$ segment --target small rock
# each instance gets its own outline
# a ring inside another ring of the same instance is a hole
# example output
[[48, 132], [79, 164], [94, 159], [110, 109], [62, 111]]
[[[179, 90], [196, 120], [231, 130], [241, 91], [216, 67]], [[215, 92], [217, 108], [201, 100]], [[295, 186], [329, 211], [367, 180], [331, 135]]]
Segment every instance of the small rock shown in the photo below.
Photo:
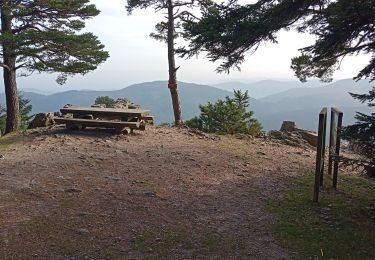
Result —
[[156, 193], [154, 192], [145, 192], [144, 194], [145, 196], [154, 197], [156, 196]]
[[0, 160], [2, 160], [6, 158], [4, 156], [0, 154]]
[[79, 193], [83, 191], [77, 188], [68, 188], [64, 190], [64, 192], [69, 193]]
[[239, 172], [235, 173], [235, 174], [240, 177], [244, 177], [245, 176], [242, 172]]
[[76, 232], [81, 235], [85, 235], [90, 233], [89, 230], [88, 230], [84, 228], [79, 228], [81, 229], [77, 229]]

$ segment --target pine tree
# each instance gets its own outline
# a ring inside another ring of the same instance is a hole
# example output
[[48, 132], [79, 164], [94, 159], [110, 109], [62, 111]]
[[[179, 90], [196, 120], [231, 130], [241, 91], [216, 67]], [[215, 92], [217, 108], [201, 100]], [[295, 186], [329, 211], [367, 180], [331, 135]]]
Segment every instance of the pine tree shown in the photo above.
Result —
[[196, 117], [186, 122], [186, 125], [190, 127], [195, 128], [208, 133], [231, 134], [241, 133], [246, 134], [250, 134], [255, 136], [259, 135], [262, 129], [261, 124], [253, 117], [254, 113], [251, 111], [246, 111], [250, 104], [250, 98], [247, 91], [243, 93], [239, 90], [235, 90], [233, 98], [228, 96], [223, 100], [219, 100], [214, 103], [209, 102], [207, 105], [200, 105], [201, 113], [199, 117]]
[[182, 29], [182, 21], [186, 21], [190, 20], [195, 16], [188, 10], [194, 7], [206, 5], [211, 0], [127, 0], [127, 4], [126, 9], [130, 15], [134, 9], [139, 8], [143, 9], [152, 7], [157, 11], [166, 11], [166, 20], [155, 25], [156, 33], [152, 33], [149, 35], [153, 38], [167, 43], [168, 49], [169, 80], [168, 85], [171, 95], [175, 121], [175, 125], [180, 125], [183, 123], [177, 82], [177, 72], [179, 68], [176, 66], [175, 55], [175, 39], [183, 33], [178, 31]]
[[95, 69], [109, 57], [108, 53], [103, 51], [104, 47], [93, 33], [79, 33], [85, 27], [85, 20], [97, 16], [99, 12], [94, 5], [90, 4], [88, 0], [4, 0], [0, 2], [1, 20], [0, 43], [2, 49], [1, 56], [3, 61], [0, 65], [3, 67], [7, 114], [6, 131], [8, 133], [18, 129], [21, 123], [17, 87], [17, 72], [23, 76], [27, 76], [34, 72], [60, 73], [57, 80], [62, 85], [69, 76], [76, 74], [84, 74]]
[[[350, 159], [346, 158], [342, 158], [345, 164], [352, 165], [363, 166], [367, 174], [371, 177], [375, 177], [375, 113], [368, 115], [361, 113], [357, 113], [356, 117], [357, 123], [353, 125], [345, 127], [343, 130], [343, 138], [349, 141], [350, 144], [355, 147], [357, 151], [361, 154], [363, 159], [357, 160]], [[375, 100], [375, 87], [366, 94], [351, 94], [354, 98], [358, 99], [362, 103], [368, 102], [368, 106], [375, 106], [375, 104], [371, 102]]]
[[[299, 79], [304, 83], [308, 78], [317, 77], [324, 81], [331, 81], [333, 73], [339, 68], [341, 62], [344, 57], [361, 53], [371, 55], [369, 63], [359, 71], [353, 80], [367, 79], [371, 82], [375, 82], [375, 0], [258, 0], [250, 4], [240, 5], [234, 0], [224, 4], [212, 4], [203, 10], [201, 19], [186, 21], [184, 25], [184, 38], [190, 41], [188, 46], [178, 50], [180, 55], [190, 57], [195, 55], [202, 51], [207, 51], [210, 61], [225, 60], [218, 68], [218, 72], [228, 72], [232, 68], [238, 68], [245, 58], [246, 52], [254, 53], [260, 45], [265, 42], [277, 43], [277, 32], [294, 29], [299, 32], [308, 33], [316, 37], [315, 43], [300, 50], [301, 55], [292, 59], [291, 67]], [[375, 136], [374, 121], [374, 114], [370, 115], [358, 113], [356, 117], [359, 123], [348, 127], [344, 132], [346, 138], [350, 141], [360, 143], [361, 153], [368, 159], [366, 165], [367, 171], [374, 171], [374, 140]], [[363, 102], [373, 102], [375, 94], [374, 88], [369, 94], [352, 95]]]

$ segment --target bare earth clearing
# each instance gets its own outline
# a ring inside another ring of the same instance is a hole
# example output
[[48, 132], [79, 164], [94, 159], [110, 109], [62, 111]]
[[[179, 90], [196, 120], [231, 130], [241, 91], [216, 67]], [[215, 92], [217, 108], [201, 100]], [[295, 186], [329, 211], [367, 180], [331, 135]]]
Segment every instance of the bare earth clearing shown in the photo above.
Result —
[[190, 133], [188, 130], [157, 127], [149, 127], [147, 131], [126, 136], [117, 136], [107, 132], [90, 131], [68, 132], [60, 128], [44, 132], [31, 133], [21, 137], [17, 143], [0, 152], [4, 157], [0, 162], [0, 259], [112, 259], [164, 259], [188, 259], [192, 258], [207, 259], [283, 259], [292, 257], [292, 253], [278, 246], [267, 228], [272, 219], [266, 208], [268, 199], [282, 195], [288, 187], [291, 177], [306, 174], [314, 170], [314, 151], [282, 145], [259, 139], [241, 140], [229, 137], [204, 137]]

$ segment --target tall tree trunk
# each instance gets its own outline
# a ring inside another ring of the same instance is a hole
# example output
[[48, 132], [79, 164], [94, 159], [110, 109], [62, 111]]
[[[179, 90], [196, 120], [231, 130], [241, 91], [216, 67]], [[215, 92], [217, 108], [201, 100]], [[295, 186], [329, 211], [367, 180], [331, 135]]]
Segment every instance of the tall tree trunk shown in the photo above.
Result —
[[183, 121], [182, 120], [181, 109], [178, 90], [177, 85], [177, 79], [176, 75], [177, 69], [175, 64], [175, 60], [174, 37], [174, 15], [173, 11], [174, 9], [173, 5], [172, 0], [168, 0], [167, 4], [168, 6], [168, 33], [167, 37], [168, 47], [168, 52], [169, 74], [169, 82], [168, 86], [170, 90], [171, 95], [174, 114], [175, 120], [175, 125], [182, 125]]
[[[13, 43], [8, 41], [3, 41], [3, 71], [6, 100], [7, 115], [6, 124], [6, 133], [9, 133], [15, 131], [20, 128], [20, 115], [19, 102], [16, 79], [16, 57]], [[3, 5], [1, 9], [2, 34], [12, 34], [12, 18], [10, 12], [10, 0], [6, 1], [3, 1]]]

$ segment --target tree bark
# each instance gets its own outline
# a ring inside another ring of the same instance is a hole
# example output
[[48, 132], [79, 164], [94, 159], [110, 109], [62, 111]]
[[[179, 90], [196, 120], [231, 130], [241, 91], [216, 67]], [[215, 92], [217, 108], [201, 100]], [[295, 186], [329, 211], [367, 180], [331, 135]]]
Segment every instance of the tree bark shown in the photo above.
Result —
[[169, 76], [169, 82], [168, 86], [170, 90], [171, 95], [174, 114], [175, 120], [175, 125], [178, 126], [183, 124], [182, 118], [181, 107], [179, 98], [179, 94], [177, 86], [177, 75], [176, 77], [177, 70], [175, 62], [174, 36], [174, 8], [172, 0], [167, 0], [168, 10], [168, 32], [167, 36], [168, 50]]
[[[17, 88], [16, 77], [16, 56], [13, 43], [8, 41], [4, 41], [2, 45], [3, 51], [3, 74], [5, 90], [6, 100], [7, 115], [6, 124], [6, 129], [5, 133], [9, 133], [18, 130], [20, 127], [20, 117], [19, 100]], [[10, 12], [10, 0], [4, 2], [1, 11], [2, 34], [12, 34], [12, 18]]]

